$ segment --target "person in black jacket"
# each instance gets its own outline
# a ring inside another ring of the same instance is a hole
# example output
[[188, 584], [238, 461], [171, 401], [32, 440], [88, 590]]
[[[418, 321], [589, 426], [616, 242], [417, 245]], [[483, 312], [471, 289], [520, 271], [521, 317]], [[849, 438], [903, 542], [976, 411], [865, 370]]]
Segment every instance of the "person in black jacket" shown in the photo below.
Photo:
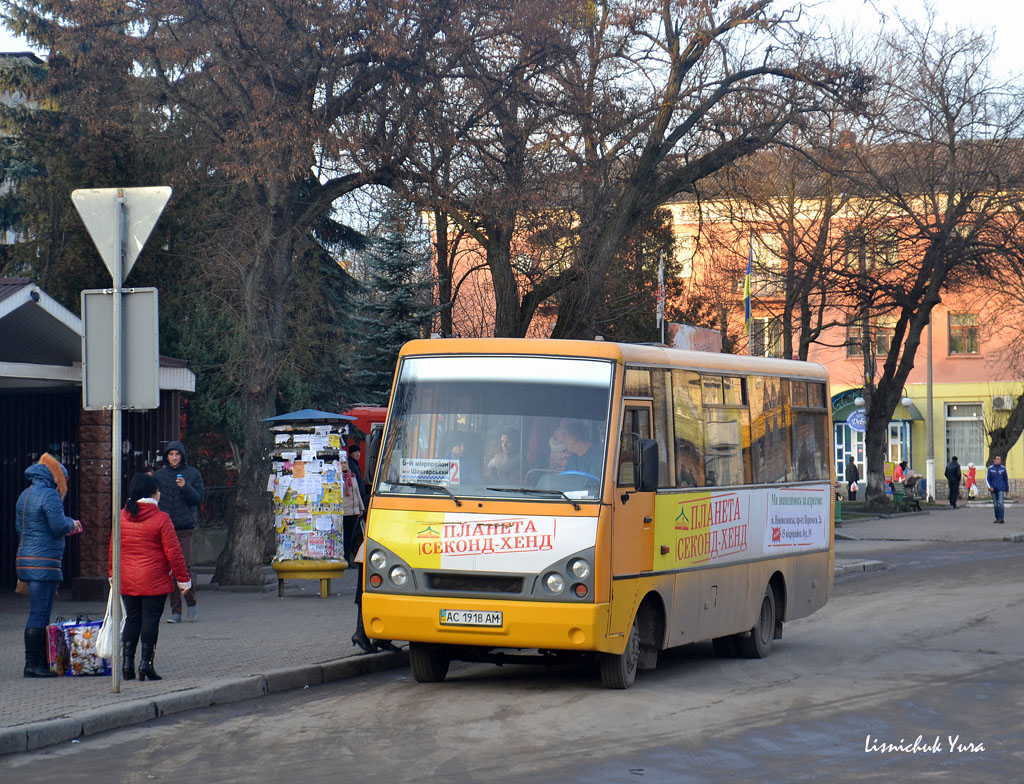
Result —
[[949, 488], [949, 500], [951, 507], [956, 508], [960, 492], [960, 485], [962, 477], [962, 470], [957, 456], [953, 456], [951, 462], [945, 467], [945, 475], [947, 479]]
[[[187, 464], [187, 456], [184, 445], [179, 441], [170, 441], [164, 452], [164, 465], [154, 473], [160, 489], [159, 508], [170, 517], [185, 558], [187, 571], [192, 572], [192, 541], [193, 531], [198, 522], [198, 511], [205, 494], [204, 484], [200, 472], [194, 467]], [[182, 594], [177, 591], [171, 591], [171, 612], [168, 623], [179, 623], [182, 619]], [[186, 618], [192, 622], [197, 616], [197, 602], [194, 589], [185, 594], [187, 609]]]
[[848, 484], [848, 500], [855, 501], [857, 494], [857, 489], [855, 485], [860, 479], [859, 470], [854, 461], [852, 456], [848, 456], [845, 469], [845, 477]]

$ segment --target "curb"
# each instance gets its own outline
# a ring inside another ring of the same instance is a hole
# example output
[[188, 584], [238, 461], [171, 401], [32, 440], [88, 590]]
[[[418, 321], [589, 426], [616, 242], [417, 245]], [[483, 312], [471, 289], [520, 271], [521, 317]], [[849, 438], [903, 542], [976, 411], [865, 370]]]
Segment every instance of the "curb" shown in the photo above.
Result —
[[862, 561], [856, 561], [851, 563], [837, 564], [834, 568], [834, 576], [837, 577], [848, 573], [884, 570], [885, 566], [884, 562], [875, 560], [866, 560]]
[[1009, 535], [1003, 537], [1001, 541], [1007, 542], [1011, 542], [1015, 543], [1024, 542], [1024, 533], [1017, 533]]
[[78, 713], [72, 716], [46, 720], [0, 729], [0, 755], [28, 751], [93, 735], [108, 730], [141, 724], [154, 719], [189, 710], [251, 699], [266, 695], [304, 688], [396, 668], [409, 666], [407, 653], [388, 652], [353, 656], [312, 665], [274, 670], [264, 674], [218, 680], [206, 685], [145, 699], [137, 699]]

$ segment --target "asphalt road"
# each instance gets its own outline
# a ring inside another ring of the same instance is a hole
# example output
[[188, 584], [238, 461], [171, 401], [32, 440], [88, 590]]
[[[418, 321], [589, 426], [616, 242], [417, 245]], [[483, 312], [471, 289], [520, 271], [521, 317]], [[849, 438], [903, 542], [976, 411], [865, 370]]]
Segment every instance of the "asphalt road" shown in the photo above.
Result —
[[770, 658], [760, 661], [716, 658], [706, 643], [663, 653], [657, 672], [640, 674], [632, 690], [603, 690], [594, 671], [456, 664], [444, 684], [415, 684], [408, 671], [400, 670], [291, 693], [197, 711], [47, 749], [0, 759], [0, 781], [31, 782], [273, 782], [773, 782], [878, 780], [1004, 782], [1022, 780], [1024, 760], [1024, 545], [993, 542], [944, 544], [844, 543], [845, 557], [858, 551], [886, 562], [888, 569], [838, 577], [833, 600], [814, 616], [788, 625]]

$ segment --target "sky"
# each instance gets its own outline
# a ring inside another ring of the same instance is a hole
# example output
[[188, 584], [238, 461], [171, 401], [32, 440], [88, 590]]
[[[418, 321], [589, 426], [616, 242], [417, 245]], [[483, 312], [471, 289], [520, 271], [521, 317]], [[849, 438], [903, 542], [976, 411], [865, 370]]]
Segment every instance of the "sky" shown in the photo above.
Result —
[[[951, 26], [972, 26], [981, 31], [994, 31], [998, 51], [993, 66], [999, 76], [1007, 77], [1024, 71], [1024, 55], [1020, 42], [1024, 28], [1024, 3], [1019, 0], [930, 0], [930, 4], [935, 10], [940, 21], [946, 22]], [[866, 32], [878, 29], [882, 23], [879, 11], [886, 13], [894, 10], [911, 17], [923, 17], [925, 10], [925, 0], [804, 0], [805, 4], [811, 7], [810, 14], [820, 14], [837, 23], [844, 21], [852, 22]], [[0, 51], [22, 51], [29, 48], [24, 40], [16, 38], [0, 25]]]

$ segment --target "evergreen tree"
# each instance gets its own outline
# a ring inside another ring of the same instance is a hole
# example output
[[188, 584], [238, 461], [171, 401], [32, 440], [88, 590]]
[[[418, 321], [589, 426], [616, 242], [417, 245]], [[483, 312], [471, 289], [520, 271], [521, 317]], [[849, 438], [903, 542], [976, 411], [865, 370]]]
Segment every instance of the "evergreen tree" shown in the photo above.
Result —
[[409, 340], [426, 336], [437, 308], [432, 305], [431, 260], [429, 238], [418, 221], [413, 206], [389, 196], [384, 202], [377, 231], [357, 260], [356, 276], [361, 280], [362, 289], [357, 296], [353, 328], [360, 341], [351, 343], [349, 384], [366, 403], [386, 405], [400, 347]]

